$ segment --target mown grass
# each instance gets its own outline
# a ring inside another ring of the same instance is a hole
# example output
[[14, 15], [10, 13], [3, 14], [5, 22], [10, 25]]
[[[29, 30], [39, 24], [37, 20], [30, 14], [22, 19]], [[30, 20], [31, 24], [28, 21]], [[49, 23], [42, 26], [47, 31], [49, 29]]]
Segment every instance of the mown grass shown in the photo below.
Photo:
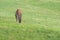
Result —
[[[60, 1], [58, 0], [0, 0], [0, 40], [60, 40]], [[22, 23], [20, 24], [15, 21], [15, 12], [17, 8], [20, 8], [22, 11], [22, 15], [23, 13], [22, 18]]]

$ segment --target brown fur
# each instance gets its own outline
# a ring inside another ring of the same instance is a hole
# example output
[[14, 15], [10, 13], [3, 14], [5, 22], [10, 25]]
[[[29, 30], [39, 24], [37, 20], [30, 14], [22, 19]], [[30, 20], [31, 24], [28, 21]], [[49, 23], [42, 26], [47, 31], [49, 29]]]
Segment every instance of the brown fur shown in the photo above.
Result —
[[16, 20], [17, 21], [20, 23], [21, 23], [22, 14], [20, 9], [17, 9], [15, 14]]

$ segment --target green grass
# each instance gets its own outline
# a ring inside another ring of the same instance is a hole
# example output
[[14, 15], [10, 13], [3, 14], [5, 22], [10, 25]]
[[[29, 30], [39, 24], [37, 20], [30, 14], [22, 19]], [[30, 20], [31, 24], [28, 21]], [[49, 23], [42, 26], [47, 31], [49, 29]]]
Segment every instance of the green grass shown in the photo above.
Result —
[[[60, 0], [0, 0], [0, 40], [60, 40]], [[17, 8], [20, 8], [22, 11], [22, 23], [20, 24], [15, 21], [15, 12]]]

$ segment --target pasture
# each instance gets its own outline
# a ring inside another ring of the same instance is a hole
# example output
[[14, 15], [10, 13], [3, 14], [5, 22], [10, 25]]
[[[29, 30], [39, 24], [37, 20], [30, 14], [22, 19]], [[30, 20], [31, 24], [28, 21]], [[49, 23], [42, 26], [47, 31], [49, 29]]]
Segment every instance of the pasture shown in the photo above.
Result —
[[[0, 40], [60, 40], [60, 0], [0, 0]], [[20, 23], [20, 24], [16, 22], [15, 16], [15, 12], [17, 8], [20, 8], [22, 11], [22, 23]]]

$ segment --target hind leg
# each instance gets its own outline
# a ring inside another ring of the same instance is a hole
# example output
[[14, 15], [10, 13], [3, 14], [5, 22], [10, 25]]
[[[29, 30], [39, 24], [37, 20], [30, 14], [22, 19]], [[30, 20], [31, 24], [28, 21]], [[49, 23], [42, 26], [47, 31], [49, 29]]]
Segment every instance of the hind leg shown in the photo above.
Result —
[[17, 23], [17, 15], [15, 15], [16, 21]]
[[21, 23], [21, 19], [19, 19], [19, 23]]
[[21, 17], [19, 17], [19, 23], [21, 23]]

